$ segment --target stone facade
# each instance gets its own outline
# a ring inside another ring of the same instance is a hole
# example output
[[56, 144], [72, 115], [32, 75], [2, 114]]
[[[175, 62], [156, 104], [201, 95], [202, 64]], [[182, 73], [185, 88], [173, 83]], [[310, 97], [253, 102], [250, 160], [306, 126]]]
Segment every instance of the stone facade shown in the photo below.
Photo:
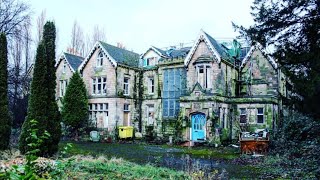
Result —
[[[174, 136], [176, 140], [202, 141], [209, 140], [213, 135], [216, 128], [226, 131], [231, 138], [237, 138], [239, 132], [261, 128], [275, 129], [279, 121], [282, 105], [280, 97], [285, 95], [285, 78], [273, 60], [264, 54], [263, 50], [257, 45], [251, 47], [250, 51], [245, 54], [241, 60], [240, 56], [235, 59], [227, 54], [229, 49], [219, 44], [202, 30], [194, 45], [188, 48], [162, 50], [153, 46], [137, 59], [138, 63], [134, 65], [121, 59], [128, 55], [137, 57], [132, 52], [101, 43], [97, 43], [88, 56], [82, 63], [79, 68], [88, 91], [90, 116], [89, 120], [94, 126], [111, 131], [117, 126], [134, 126], [137, 131], [145, 135], [148, 127], [152, 127], [155, 134], [160, 137]], [[64, 76], [60, 73], [62, 62], [57, 68], [57, 85], [61, 78], [69, 78], [69, 72]], [[58, 98], [60, 89], [58, 84], [57, 91]], [[102, 58], [102, 65], [99, 58]]]

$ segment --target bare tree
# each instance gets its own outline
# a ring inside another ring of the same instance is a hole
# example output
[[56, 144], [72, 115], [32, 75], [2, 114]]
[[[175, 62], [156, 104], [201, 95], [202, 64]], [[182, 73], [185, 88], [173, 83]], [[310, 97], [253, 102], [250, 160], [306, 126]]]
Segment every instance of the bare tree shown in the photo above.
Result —
[[91, 49], [93, 45], [91, 38], [89, 34], [87, 34], [85, 38], [85, 43], [83, 44], [84, 46], [84, 55], [87, 55]]
[[84, 54], [84, 37], [82, 29], [78, 23], [76, 22], [78, 21], [74, 21], [74, 22], [71, 33], [71, 44], [69, 48], [68, 47], [68, 52], [70, 52], [70, 53], [83, 56]]
[[117, 42], [117, 47], [122, 49], [126, 49], [125, 45], [121, 42]]
[[37, 22], [37, 27], [36, 25], [37, 31], [35, 39], [35, 42], [36, 46], [39, 44], [42, 38], [43, 28], [46, 21], [46, 10], [43, 10], [39, 16], [38, 15]]
[[16, 35], [20, 35], [14, 33], [20, 32], [16, 30], [18, 29], [22, 26], [24, 22], [30, 19], [30, 15], [31, 13], [29, 4], [16, 0], [0, 0], [0, 32], [4, 32], [7, 36], [9, 38], [11, 38], [14, 34]]
[[103, 28], [102, 28], [97, 25], [94, 26], [91, 36], [90, 34], [88, 34], [86, 35], [85, 40], [83, 44], [84, 48], [84, 55], [87, 55], [91, 49], [97, 41], [106, 41], [106, 36]]
[[32, 40], [31, 35], [31, 28], [30, 30], [31, 25], [29, 21], [25, 22], [23, 28], [24, 32], [24, 36], [25, 52], [25, 72], [27, 72], [31, 64], [30, 59], [31, 61], [30, 54], [30, 45]]
[[104, 30], [104, 28], [101, 29], [98, 25], [95, 25], [93, 30], [92, 39], [93, 43], [95, 43], [97, 41], [104, 41], [106, 40], [106, 36]]
[[19, 113], [16, 112], [19, 110], [18, 102], [22, 97], [21, 89], [22, 90], [21, 86], [22, 80], [22, 67], [23, 61], [22, 63], [23, 49], [23, 39], [24, 38], [17, 34], [23, 34], [22, 29], [16, 29], [16, 32], [13, 33], [18, 35], [13, 36], [11, 40], [12, 40], [9, 52], [10, 53], [11, 61], [13, 63], [9, 63], [9, 75], [8, 79], [9, 83], [8, 85], [9, 91], [8, 90], [9, 100], [9, 106], [11, 113], [12, 111], [13, 119], [13, 123], [14, 125], [18, 124], [17, 121], [18, 117], [15, 116]]

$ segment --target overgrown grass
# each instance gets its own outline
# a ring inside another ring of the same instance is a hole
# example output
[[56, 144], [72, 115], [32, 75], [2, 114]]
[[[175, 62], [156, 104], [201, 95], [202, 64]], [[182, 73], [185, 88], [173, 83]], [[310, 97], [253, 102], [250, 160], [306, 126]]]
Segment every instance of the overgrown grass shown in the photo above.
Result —
[[[112, 157], [121, 157], [129, 160], [135, 157], [145, 157], [149, 155], [155, 156], [159, 156], [163, 155], [167, 151], [174, 155], [181, 155], [185, 154], [197, 158], [217, 159], [224, 160], [231, 160], [239, 157], [239, 149], [235, 148], [227, 147], [211, 148], [213, 147], [194, 147], [190, 148], [186, 147], [162, 145], [163, 146], [155, 145], [151, 145], [129, 144], [115, 144], [117, 143], [109, 144], [100, 143], [82, 142], [76, 142], [78, 143], [73, 143], [73, 147], [67, 152], [71, 155], [75, 155], [79, 154], [86, 155], [104, 155]], [[151, 152], [145, 147], [163, 149], [163, 152], [151, 151]], [[62, 142], [60, 145], [62, 146], [67, 143]]]
[[103, 157], [96, 158], [80, 156], [76, 156], [76, 158], [70, 163], [66, 169], [64, 174], [63, 179], [190, 179], [185, 173], [178, 171], [171, 170], [167, 168], [162, 168], [156, 167], [149, 165], [140, 165], [126, 161], [122, 159], [117, 159], [113, 158], [109, 159], [109, 160]]

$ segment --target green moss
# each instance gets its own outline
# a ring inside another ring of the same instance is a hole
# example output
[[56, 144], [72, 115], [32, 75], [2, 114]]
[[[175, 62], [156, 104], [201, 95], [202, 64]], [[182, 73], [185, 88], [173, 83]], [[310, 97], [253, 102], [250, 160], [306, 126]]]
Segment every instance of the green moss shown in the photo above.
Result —
[[189, 148], [184, 150], [184, 154], [188, 154], [194, 157], [208, 158], [219, 159], [223, 159], [227, 160], [234, 159], [239, 157], [238, 149], [232, 149], [225, 147], [222, 147], [218, 148], [208, 148], [204, 149], [198, 148]]

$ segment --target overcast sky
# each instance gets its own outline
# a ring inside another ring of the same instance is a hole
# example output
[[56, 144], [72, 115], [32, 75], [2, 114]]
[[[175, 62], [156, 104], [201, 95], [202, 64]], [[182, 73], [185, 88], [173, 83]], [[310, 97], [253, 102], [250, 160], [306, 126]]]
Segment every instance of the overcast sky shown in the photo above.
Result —
[[132, 50], [138, 53], [142, 53], [152, 45], [160, 48], [181, 43], [189, 43], [195, 40], [201, 28], [216, 39], [229, 38], [233, 38], [238, 35], [232, 28], [231, 21], [246, 26], [252, 25], [253, 21], [250, 13], [253, 0], [153, 0], [70, 0], [27, 0], [30, 4], [34, 13], [33, 16], [33, 25], [36, 26], [36, 17], [40, 14], [42, 10], [46, 10], [47, 20], [55, 20], [59, 38], [57, 51], [61, 52], [67, 48], [70, 43], [70, 39], [71, 31], [74, 20], [76, 19], [85, 32], [91, 34], [93, 27], [97, 24], [104, 29], [108, 43], [115, 45], [119, 42], [123, 43], [127, 49]]

